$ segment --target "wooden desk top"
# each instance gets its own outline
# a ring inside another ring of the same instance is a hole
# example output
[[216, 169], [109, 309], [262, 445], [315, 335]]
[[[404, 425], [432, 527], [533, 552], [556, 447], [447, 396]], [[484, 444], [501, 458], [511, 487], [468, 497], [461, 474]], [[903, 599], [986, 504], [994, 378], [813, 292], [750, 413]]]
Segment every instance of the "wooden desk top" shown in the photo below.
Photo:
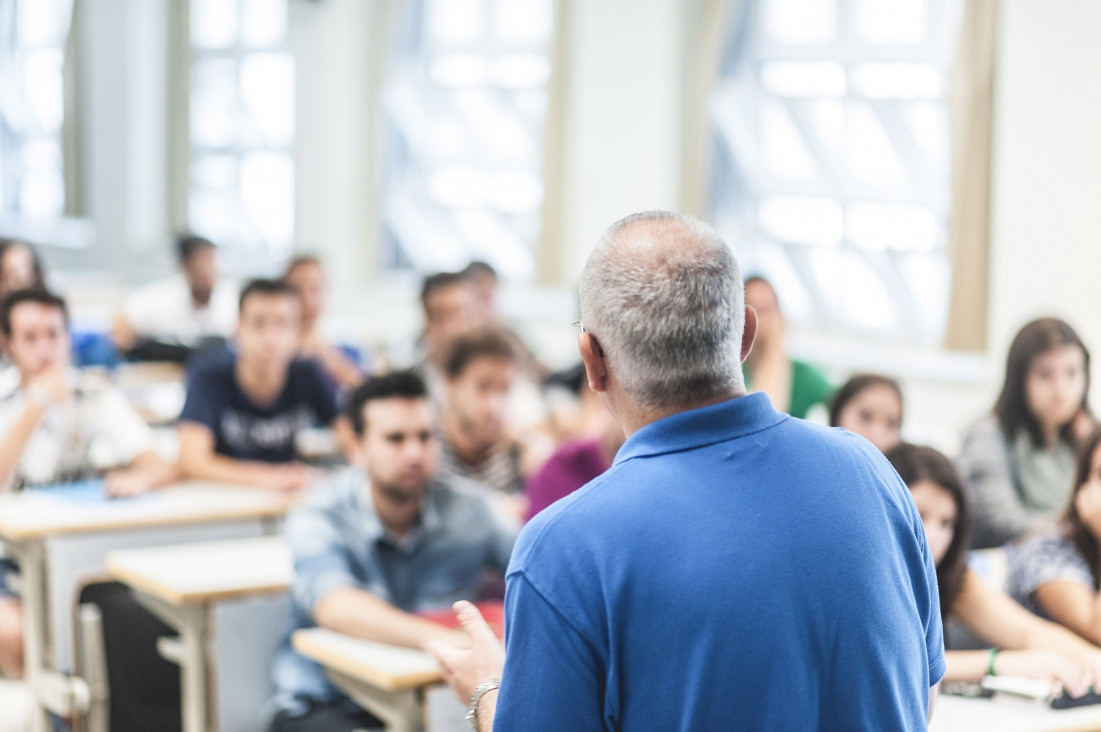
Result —
[[435, 659], [431, 655], [423, 651], [364, 640], [320, 628], [297, 630], [292, 637], [293, 647], [300, 653], [328, 668], [387, 691], [396, 691], [414, 688], [443, 681]]
[[105, 566], [112, 576], [135, 588], [173, 605], [195, 604], [256, 594], [285, 592], [293, 578], [293, 560], [290, 548], [281, 536], [183, 544], [112, 551], [106, 555]]
[[139, 497], [91, 502], [74, 501], [33, 491], [0, 494], [0, 537], [14, 541], [22, 541], [55, 534], [80, 533], [281, 516], [285, 514], [293, 501], [292, 497], [266, 490], [235, 485], [193, 481], [185, 481]]
[[1001, 732], [1094, 732], [1101, 729], [1101, 705], [1097, 705], [1061, 710], [1052, 709], [1045, 703], [1011, 696], [999, 695], [991, 699], [966, 698], [949, 695], [942, 695], [938, 698], [928, 732], [974, 732], [984, 730], [997, 730]]

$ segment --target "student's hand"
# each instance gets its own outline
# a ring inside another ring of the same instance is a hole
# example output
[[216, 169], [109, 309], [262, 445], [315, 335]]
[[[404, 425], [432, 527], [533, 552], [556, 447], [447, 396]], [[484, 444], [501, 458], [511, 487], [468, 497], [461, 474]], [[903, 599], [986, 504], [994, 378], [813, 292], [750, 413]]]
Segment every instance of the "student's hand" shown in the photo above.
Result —
[[271, 465], [262, 486], [278, 491], [290, 493], [306, 489], [310, 484], [310, 475], [307, 467], [299, 463], [287, 463], [289, 464]]
[[1090, 481], [1079, 488], [1075, 496], [1075, 506], [1080, 518], [1089, 531], [1096, 537], [1101, 538], [1101, 483], [1094, 481]]
[[69, 400], [73, 392], [73, 388], [66, 368], [59, 366], [49, 368], [30, 379], [25, 387], [29, 391], [34, 390], [44, 395], [51, 405], [63, 403]]
[[1096, 425], [1095, 420], [1084, 410], [1078, 413], [1076, 417], [1072, 420], [1070, 427], [1070, 433], [1072, 437], [1077, 444], [1081, 444], [1091, 433]]
[[1088, 689], [1090, 681], [1086, 672], [1067, 657], [1052, 651], [1030, 650], [1028, 651], [1003, 651], [995, 658], [995, 668], [999, 676], [1018, 676], [1043, 679], [1059, 685], [1072, 697], [1082, 696]]
[[453, 608], [462, 626], [469, 638], [469, 649], [465, 649], [440, 641], [431, 641], [425, 647], [437, 660], [444, 678], [463, 705], [467, 704], [477, 686], [488, 679], [501, 677], [505, 659], [504, 648], [474, 605], [468, 602], [462, 601], [455, 603]]
[[133, 470], [118, 470], [107, 473], [104, 483], [108, 495], [114, 497], [128, 497], [144, 493], [150, 490], [152, 486], [147, 476]]

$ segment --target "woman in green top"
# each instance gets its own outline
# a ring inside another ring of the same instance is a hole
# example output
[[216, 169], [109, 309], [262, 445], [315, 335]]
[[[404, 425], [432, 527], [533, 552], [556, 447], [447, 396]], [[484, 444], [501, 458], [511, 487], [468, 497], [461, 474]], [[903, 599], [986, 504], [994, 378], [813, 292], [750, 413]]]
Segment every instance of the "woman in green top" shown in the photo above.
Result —
[[761, 276], [752, 276], [745, 281], [745, 302], [756, 310], [758, 317], [758, 329], [753, 348], [743, 366], [747, 391], [765, 391], [776, 410], [804, 419], [815, 405], [827, 405], [834, 389], [818, 371], [806, 363], [789, 358], [784, 349], [785, 320], [780, 310], [776, 293], [770, 283]]

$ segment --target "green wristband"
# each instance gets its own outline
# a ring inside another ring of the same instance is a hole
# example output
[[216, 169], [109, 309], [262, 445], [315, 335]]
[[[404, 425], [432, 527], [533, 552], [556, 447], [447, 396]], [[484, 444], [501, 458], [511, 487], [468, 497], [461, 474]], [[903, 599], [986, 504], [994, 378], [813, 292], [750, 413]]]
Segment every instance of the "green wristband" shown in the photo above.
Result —
[[997, 676], [995, 669], [995, 660], [1000, 650], [997, 648], [991, 648], [989, 652], [989, 657], [987, 669], [987, 675], [992, 676]]

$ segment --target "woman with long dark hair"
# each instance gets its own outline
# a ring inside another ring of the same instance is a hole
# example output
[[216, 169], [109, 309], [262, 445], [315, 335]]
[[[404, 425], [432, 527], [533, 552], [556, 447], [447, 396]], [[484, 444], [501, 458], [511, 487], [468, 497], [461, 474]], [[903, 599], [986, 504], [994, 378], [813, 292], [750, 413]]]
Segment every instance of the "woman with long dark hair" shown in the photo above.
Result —
[[900, 386], [894, 379], [876, 374], [866, 373], [853, 376], [835, 393], [829, 408], [829, 422], [831, 426], [844, 428], [866, 438], [881, 451], [885, 452], [899, 443], [903, 409], [903, 401]]
[[1074, 696], [1084, 693], [1089, 680], [1101, 669], [1101, 651], [1067, 630], [1027, 612], [1007, 595], [988, 586], [967, 564], [967, 505], [960, 479], [951, 461], [933, 448], [903, 443], [888, 451], [886, 456], [910, 490], [925, 527], [928, 548], [936, 565], [942, 618], [954, 617], [995, 647], [987, 650], [946, 651], [946, 681], [973, 681], [989, 674], [1023, 676], [1059, 681]]
[[959, 462], [972, 509], [971, 530], [973, 548], [997, 546], [1020, 537], [1055, 518], [1065, 503], [1073, 472], [1077, 445], [1094, 424], [1088, 406], [1089, 352], [1071, 325], [1054, 318], [1042, 318], [1026, 324], [1014, 339], [1008, 352], [1005, 379], [993, 412], [970, 429], [962, 441]]
[[1087, 436], [1079, 452], [1072, 492], [1061, 521], [1053, 527], [1031, 536], [1010, 550], [1008, 588], [1012, 595], [1027, 608], [1064, 626], [1095, 643], [1101, 643], [1101, 513], [1101, 428]]

